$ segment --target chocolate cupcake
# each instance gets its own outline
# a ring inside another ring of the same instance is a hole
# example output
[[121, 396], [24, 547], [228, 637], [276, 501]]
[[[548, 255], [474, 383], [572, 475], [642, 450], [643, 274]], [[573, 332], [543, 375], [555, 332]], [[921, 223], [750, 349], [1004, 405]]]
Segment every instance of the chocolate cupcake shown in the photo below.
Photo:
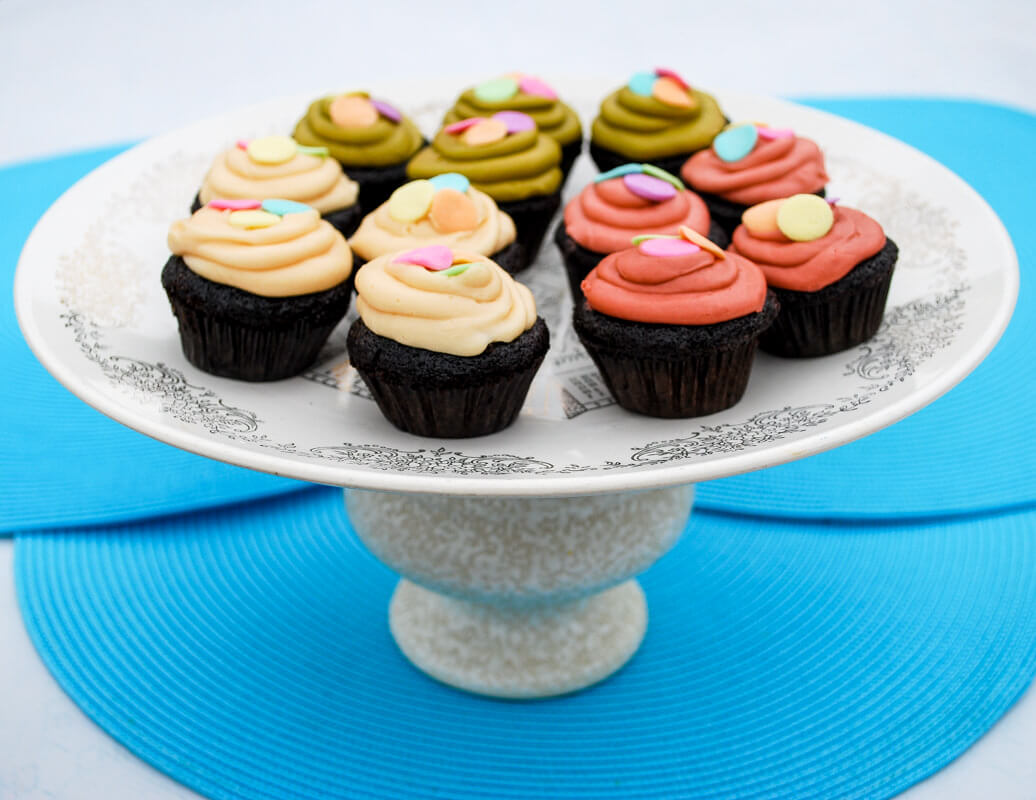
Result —
[[288, 136], [268, 136], [249, 141], [240, 139], [235, 146], [219, 154], [210, 168], [191, 208], [192, 213], [214, 199], [280, 198], [304, 204], [315, 209], [344, 236], [350, 236], [362, 220], [362, 210], [358, 203], [358, 185], [344, 174], [339, 163], [330, 157], [326, 147], [311, 147], [299, 144]]
[[895, 243], [886, 237], [880, 225], [862, 212], [827, 202], [809, 193], [755, 205], [745, 212], [742, 224], [735, 230], [730, 251], [749, 258], [761, 268], [780, 303], [780, 314], [760, 340], [761, 349], [785, 357], [823, 356], [853, 347], [871, 338], [880, 326], [898, 253]]
[[553, 88], [539, 78], [521, 73], [512, 73], [482, 83], [463, 92], [445, 116], [443, 125], [474, 117], [488, 117], [499, 111], [510, 110], [526, 113], [533, 118], [540, 131], [555, 140], [561, 148], [561, 168], [564, 182], [582, 148], [582, 127], [578, 117], [572, 108], [560, 100]]
[[457, 173], [445, 173], [428, 180], [421, 179], [405, 184], [396, 190], [387, 202], [366, 216], [349, 243], [354, 255], [356, 270], [364, 263], [379, 256], [431, 245], [441, 245], [457, 250], [489, 257], [509, 273], [516, 273], [527, 266], [524, 250], [516, 240], [515, 226], [510, 217], [499, 209], [491, 197], [471, 186], [467, 178]]
[[613, 92], [601, 103], [599, 116], [593, 121], [589, 153], [602, 172], [629, 162], [649, 163], [676, 175], [685, 160], [694, 153], [708, 147], [727, 122], [715, 99], [710, 95], [691, 87], [673, 70], [657, 68], [653, 71], [636, 73], [625, 86]]
[[549, 335], [543, 320], [537, 317], [532, 294], [487, 257], [456, 252], [440, 245], [376, 258], [359, 269], [356, 276], [358, 320], [350, 328], [347, 343], [350, 360], [366, 384], [383, 415], [399, 429], [422, 436], [457, 438], [487, 435], [511, 425], [517, 417], [534, 376], [549, 347]]
[[214, 200], [187, 219], [172, 223], [167, 240], [172, 254], [160, 277], [178, 322], [183, 352], [192, 365], [215, 375], [252, 381], [278, 380], [299, 373], [313, 362], [326, 339], [347, 311], [351, 292], [352, 257], [345, 239], [313, 209], [288, 200]]
[[589, 272], [608, 254], [629, 248], [633, 237], [643, 234], [677, 234], [682, 224], [708, 237], [720, 248], [727, 246], [728, 238], [721, 228], [711, 223], [708, 208], [698, 196], [688, 190], [678, 178], [649, 164], [628, 164], [601, 174], [565, 207], [563, 222], [557, 226], [554, 237], [565, 262], [573, 299], [578, 302], [582, 298], [580, 284]]
[[583, 281], [584, 300], [574, 308], [573, 326], [619, 406], [649, 416], [669, 418], [692, 417], [718, 412], [737, 403], [745, 391], [758, 338], [777, 315], [777, 301], [767, 289], [763, 273], [747, 259], [725, 252], [689, 228], [682, 227], [680, 236], [645, 237], [635, 247], [608, 255]]
[[406, 163], [425, 142], [416, 125], [391, 104], [371, 97], [365, 92], [351, 92], [335, 96], [324, 97], [313, 102], [294, 130], [294, 139], [305, 146], [326, 147], [331, 155], [360, 187], [360, 203], [363, 208], [375, 208], [386, 200], [393, 190], [406, 181]]
[[560, 206], [561, 187], [560, 148], [555, 140], [539, 131], [532, 117], [521, 112], [504, 111], [487, 118], [474, 117], [448, 125], [439, 131], [430, 146], [424, 148], [408, 163], [407, 172], [410, 178], [430, 178], [448, 172], [460, 173], [469, 179], [474, 187], [489, 195], [515, 222], [518, 242], [523, 246], [529, 263], [535, 259], [551, 219]]
[[742, 214], [749, 206], [801, 193], [813, 193], [823, 198], [828, 180], [823, 156], [818, 146], [811, 140], [797, 136], [789, 129], [775, 129], [759, 124], [742, 124], [727, 128], [716, 137], [710, 148], [696, 153], [681, 168], [681, 176], [708, 204], [714, 218], [729, 235], [740, 223]]

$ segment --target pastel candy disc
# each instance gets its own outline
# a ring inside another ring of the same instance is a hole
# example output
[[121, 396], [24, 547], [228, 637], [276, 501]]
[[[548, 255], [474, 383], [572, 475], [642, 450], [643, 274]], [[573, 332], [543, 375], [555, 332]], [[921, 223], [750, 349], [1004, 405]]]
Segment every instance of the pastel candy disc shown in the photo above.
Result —
[[698, 246], [683, 239], [671, 238], [652, 238], [641, 242], [637, 247], [643, 254], [659, 257], [673, 257], [690, 255], [701, 250]]
[[553, 88], [540, 79], [532, 76], [522, 76], [519, 80], [519, 89], [526, 94], [541, 97], [552, 100], [556, 100], [558, 96]]
[[770, 140], [788, 138], [794, 138], [794, 131], [788, 128], [778, 129], [765, 126], [757, 126], [758, 131], [758, 135], [762, 138]]
[[667, 68], [659, 67], [655, 69], [655, 74], [659, 77], [665, 77], [670, 79], [676, 83], [682, 88], [687, 91], [690, 91], [690, 87], [686, 82], [679, 74], [672, 70]]
[[512, 77], [505, 76], [484, 82], [475, 87], [474, 92], [476, 98], [484, 102], [495, 103], [506, 101], [515, 95], [519, 89], [519, 82]]
[[378, 111], [367, 97], [359, 95], [343, 95], [333, 100], [327, 109], [333, 123], [343, 128], [363, 128], [372, 126], [377, 122], [379, 115]]
[[777, 212], [784, 202], [784, 198], [761, 202], [749, 208], [742, 214], [742, 222], [750, 233], [754, 236], [762, 238], [774, 237], [781, 233], [777, 223]]
[[633, 93], [642, 96], [651, 97], [655, 83], [658, 78], [653, 72], [638, 72], [633, 75], [628, 83], [628, 87]]
[[452, 135], [457, 135], [480, 122], [485, 118], [481, 117], [472, 117], [460, 120], [459, 120], [444, 127], [445, 132]]
[[672, 184], [659, 178], [644, 174], [628, 174], [623, 177], [623, 181], [628, 191], [641, 198], [653, 202], [663, 202], [676, 196], [677, 190]]
[[501, 120], [493, 118], [489, 118], [480, 121], [466, 130], [462, 135], [465, 143], [471, 146], [476, 146], [490, 144], [502, 140], [507, 136], [508, 130], [507, 124]]
[[399, 123], [402, 119], [402, 115], [400, 111], [387, 102], [371, 98], [370, 103], [379, 114], [394, 123]]
[[446, 234], [450, 233], [474, 230], [478, 225], [479, 219], [478, 211], [475, 205], [467, 195], [454, 189], [446, 188], [436, 192], [432, 200], [429, 218], [432, 225], [438, 232]]
[[297, 202], [289, 200], [276, 198], [270, 198], [262, 201], [262, 209], [270, 213], [281, 216], [292, 213], [303, 213], [312, 210], [310, 206]]
[[249, 229], [264, 228], [272, 226], [280, 222], [280, 216], [261, 210], [256, 209], [254, 210], [243, 210], [233, 211], [228, 215], [227, 220], [230, 225], [238, 228]]
[[219, 210], [229, 210], [233, 211], [240, 210], [256, 209], [260, 208], [262, 204], [259, 200], [249, 199], [239, 199], [219, 198], [211, 200], [208, 205], [212, 208]]
[[687, 90], [670, 77], [659, 77], [653, 84], [652, 94], [654, 98], [667, 105], [676, 107], [689, 108], [694, 104]]
[[492, 119], [502, 121], [506, 125], [507, 133], [517, 133], [536, 129], [536, 123], [532, 117], [522, 112], [514, 111], [502, 111], [494, 114]]
[[627, 163], [598, 174], [595, 178], [595, 182], [601, 182], [614, 178], [634, 174], [640, 174], [644, 172], [643, 165], [636, 163]]
[[397, 263], [406, 263], [424, 267], [433, 271], [442, 271], [450, 268], [453, 263], [453, 253], [448, 247], [441, 245], [430, 245], [401, 253], [392, 260]]
[[452, 172], [434, 176], [428, 180], [437, 191], [443, 189], [452, 189], [462, 193], [466, 193], [470, 185], [469, 180], [463, 174]]
[[285, 163], [293, 158], [297, 152], [297, 143], [289, 136], [268, 136], [251, 140], [246, 147], [246, 152], [252, 160], [260, 164], [275, 165]]
[[710, 253], [718, 259], [725, 259], [726, 255], [724, 251], [717, 245], [709, 239], [691, 228], [687, 226], [680, 226], [679, 230], [680, 234], [684, 239], [693, 244]]
[[812, 241], [826, 235], [830, 230], [834, 222], [832, 207], [821, 197], [811, 194], [797, 194], [785, 200], [777, 211], [776, 220], [779, 229], [785, 236], [794, 241]]
[[717, 135], [712, 144], [713, 150], [720, 159], [726, 162], [732, 162], [740, 160], [750, 154], [756, 143], [758, 136], [756, 126], [746, 124], [728, 128]]
[[405, 184], [394, 191], [388, 201], [388, 213], [395, 220], [406, 223], [414, 222], [424, 217], [429, 211], [436, 189], [429, 180], [420, 179]]

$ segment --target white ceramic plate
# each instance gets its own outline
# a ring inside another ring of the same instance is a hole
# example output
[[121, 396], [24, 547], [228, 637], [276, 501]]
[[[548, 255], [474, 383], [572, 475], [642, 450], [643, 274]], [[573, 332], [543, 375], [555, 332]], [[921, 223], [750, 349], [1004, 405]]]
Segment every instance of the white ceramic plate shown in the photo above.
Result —
[[[147, 141], [100, 167], [67, 191], [41, 219], [22, 252], [14, 290], [22, 330], [39, 359], [62, 383], [87, 403], [138, 431], [192, 452], [250, 468], [327, 484], [376, 489], [476, 495], [570, 495], [677, 485], [763, 468], [833, 448], [888, 426], [935, 399], [966, 376], [991, 349], [1008, 323], [1018, 290], [1018, 263], [1008, 235], [988, 205], [958, 177], [925, 155], [890, 137], [844, 119], [778, 100], [720, 91], [720, 103], [732, 119], [761, 119], [817, 140], [828, 155], [831, 195], [876, 217], [902, 250], [883, 327], [872, 341], [853, 350], [820, 359], [790, 361], [759, 354], [746, 395], [734, 408], [702, 419], [660, 420], [634, 415], [614, 405], [569, 327], [569, 297], [560, 259], [551, 241], [522, 280], [530, 285], [552, 332], [552, 347], [517, 424], [499, 434], [470, 440], [432, 440], [401, 433], [385, 421], [348, 368], [342, 344], [347, 321], [334, 334], [319, 365], [304, 376], [263, 386], [217, 378], [191, 367], [181, 353], [177, 329], [159, 281], [168, 223], [184, 215], [213, 155], [239, 138], [289, 131], [317, 91], [232, 112]], [[381, 94], [402, 106], [430, 135], [459, 85], [440, 81], [382, 89]], [[585, 80], [558, 86], [589, 126], [597, 101], [612, 88], [608, 82]], [[594, 168], [586, 155], [578, 161], [566, 194], [570, 197], [592, 178]]]

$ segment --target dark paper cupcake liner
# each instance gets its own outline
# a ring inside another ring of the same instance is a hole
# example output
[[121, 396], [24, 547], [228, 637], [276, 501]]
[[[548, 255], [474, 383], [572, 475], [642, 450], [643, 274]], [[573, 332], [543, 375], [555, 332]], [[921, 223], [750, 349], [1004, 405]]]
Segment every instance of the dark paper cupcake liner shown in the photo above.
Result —
[[[516, 241], [488, 257], [510, 274], [514, 274], [524, 269], [529, 265], [523, 246]], [[367, 261], [358, 256], [354, 250], [353, 255], [353, 274]], [[420, 246], [415, 243], [415, 247]]]
[[517, 240], [526, 252], [527, 263], [531, 264], [537, 256], [551, 222], [561, 203], [561, 194], [560, 190], [549, 195], [539, 195], [516, 201], [498, 203], [499, 208], [510, 215], [514, 221], [517, 233]]
[[[728, 236], [732, 237], [734, 231], [741, 222], [742, 214], [751, 206], [733, 202], [717, 195], [699, 191], [691, 188], [703, 199], [708, 207], [713, 220], [719, 224]], [[822, 197], [826, 197], [826, 189], [822, 188], [812, 194]]]
[[859, 264], [837, 282], [816, 292], [801, 292], [777, 288], [772, 288], [780, 303], [780, 312], [773, 324], [760, 338], [760, 347], [768, 353], [789, 358], [816, 357], [840, 352], [860, 344], [873, 337], [880, 327], [898, 254], [898, 246], [888, 237], [882, 250]]
[[406, 171], [407, 160], [399, 164], [380, 167], [366, 167], [343, 164], [343, 170], [348, 177], [359, 184], [359, 205], [365, 209], [375, 209], [387, 200], [395, 189], [409, 181]]
[[561, 162], [560, 167], [563, 175], [562, 188], [563, 188], [570, 174], [576, 159], [582, 151], [583, 142], [582, 137], [561, 147]]
[[661, 325], [626, 321], [592, 311], [585, 300], [576, 306], [573, 317], [573, 326], [617, 403], [625, 409], [654, 417], [671, 418], [697, 417], [718, 412], [735, 405], [741, 398], [747, 386], [758, 337], [778, 313], [778, 303], [773, 293], [769, 293], [762, 311], [726, 322], [705, 326]]
[[[355, 232], [363, 218], [364, 214], [361, 206], [358, 202], [350, 206], [323, 214], [322, 217], [345, 237], [349, 237]], [[200, 196], [196, 193], [190, 209], [192, 214], [201, 208]], [[259, 200], [267, 198], [255, 198]]]
[[466, 357], [434, 352], [404, 345], [374, 333], [359, 319], [351, 326], [347, 340], [350, 361], [365, 382], [380, 410], [389, 422], [407, 433], [438, 438], [466, 438], [491, 434], [512, 424], [520, 411], [534, 376], [549, 348], [549, 334], [542, 318], [512, 342], [494, 342], [479, 356]]
[[249, 381], [273, 381], [296, 375], [312, 364], [330, 333], [347, 312], [352, 289], [352, 277], [335, 287], [319, 292], [287, 298], [267, 298], [207, 280], [191, 271], [179, 256], [172, 256], [163, 268], [161, 280], [178, 322], [183, 352], [189, 362], [204, 371], [215, 375]]
[[591, 141], [589, 147], [589, 154], [600, 172], [605, 172], [616, 167], [629, 163], [650, 163], [678, 177], [681, 168], [686, 161], [695, 151], [690, 151], [672, 156], [650, 159], [635, 159], [603, 147]]
[[[585, 248], [569, 236], [562, 220], [555, 229], [554, 240], [562, 255], [565, 265], [571, 293], [574, 303], [582, 300], [581, 282], [607, 254]], [[709, 238], [723, 250], [729, 245], [729, 237], [717, 223], [710, 223]]]

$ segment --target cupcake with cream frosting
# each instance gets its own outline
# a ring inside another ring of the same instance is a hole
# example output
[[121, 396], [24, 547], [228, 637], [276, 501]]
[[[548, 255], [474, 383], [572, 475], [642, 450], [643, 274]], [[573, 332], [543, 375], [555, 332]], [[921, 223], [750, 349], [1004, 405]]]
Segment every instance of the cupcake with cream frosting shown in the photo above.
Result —
[[608, 255], [583, 281], [584, 300], [575, 306], [573, 326], [619, 405], [629, 410], [656, 417], [677, 418], [712, 414], [734, 405], [744, 394], [758, 338], [777, 315], [777, 303], [760, 269], [745, 257], [729, 253], [685, 226], [678, 236], [638, 237], [631, 248]]
[[710, 147], [693, 155], [681, 168], [681, 176], [708, 204], [714, 217], [729, 234], [740, 222], [741, 216], [749, 206], [802, 193], [813, 193], [823, 197], [828, 179], [823, 154], [813, 141], [796, 135], [792, 130], [774, 128], [760, 124], [739, 124], [728, 128], [717, 136]]
[[676, 177], [649, 164], [627, 164], [599, 175], [565, 206], [563, 222], [557, 227], [554, 238], [564, 258], [574, 301], [581, 298], [580, 284], [589, 272], [608, 254], [629, 248], [632, 237], [642, 234], [678, 234], [680, 226], [686, 226], [708, 237], [722, 248], [729, 242], [726, 234], [711, 222], [709, 210], [703, 201]]
[[662, 67], [651, 71], [635, 73], [626, 85], [613, 92], [605, 98], [592, 125], [590, 155], [602, 172], [629, 162], [646, 162], [672, 173], [677, 174], [684, 161], [694, 153], [708, 147], [727, 122], [714, 97], [691, 86], [676, 72]]
[[188, 219], [172, 223], [167, 242], [172, 253], [162, 272], [161, 280], [178, 323], [184, 355], [196, 367], [216, 375], [253, 381], [275, 380], [299, 373], [313, 362], [329, 334], [346, 313], [351, 292], [352, 256], [346, 241], [316, 210], [290, 200], [268, 199], [263, 201], [215, 200], [199, 209]]
[[269, 136], [248, 140], [239, 140], [236, 145], [220, 153], [211, 166], [191, 208], [192, 213], [211, 201], [220, 199], [282, 198], [307, 205], [316, 210], [346, 237], [352, 233], [362, 218], [362, 211], [358, 203], [358, 184], [345, 175], [340, 164], [330, 157], [327, 148], [301, 145], [288, 136]]
[[384, 416], [396, 427], [417, 435], [454, 438], [486, 435], [512, 425], [520, 410], [533, 378], [550, 345], [545, 323], [537, 316], [533, 294], [487, 257], [435, 245], [378, 257], [364, 264], [356, 274], [358, 320], [350, 328], [347, 343], [351, 363], [361, 375]]
[[876, 333], [881, 324], [899, 248], [887, 237], [879, 223], [858, 210], [828, 202], [812, 194], [801, 194], [752, 206], [744, 214], [742, 223], [734, 232], [729, 250], [748, 258], [760, 267], [781, 305], [780, 314], [759, 343], [764, 350], [786, 357], [811, 357], [835, 353], [865, 342]]
[[360, 187], [360, 204], [365, 208], [375, 208], [387, 199], [394, 189], [406, 181], [406, 163], [425, 141], [416, 125], [392, 104], [370, 96], [367, 92], [358, 91], [324, 97], [313, 102], [296, 125], [293, 136], [302, 145], [327, 148], [328, 152]]
[[428, 180], [419, 179], [406, 184], [396, 190], [388, 201], [366, 216], [349, 242], [358, 266], [383, 255], [430, 245], [438, 245], [489, 257], [509, 273], [515, 273], [527, 265], [523, 249], [516, 241], [515, 226], [510, 217], [499, 209], [492, 198], [471, 186], [467, 178], [457, 173], [444, 173]]

